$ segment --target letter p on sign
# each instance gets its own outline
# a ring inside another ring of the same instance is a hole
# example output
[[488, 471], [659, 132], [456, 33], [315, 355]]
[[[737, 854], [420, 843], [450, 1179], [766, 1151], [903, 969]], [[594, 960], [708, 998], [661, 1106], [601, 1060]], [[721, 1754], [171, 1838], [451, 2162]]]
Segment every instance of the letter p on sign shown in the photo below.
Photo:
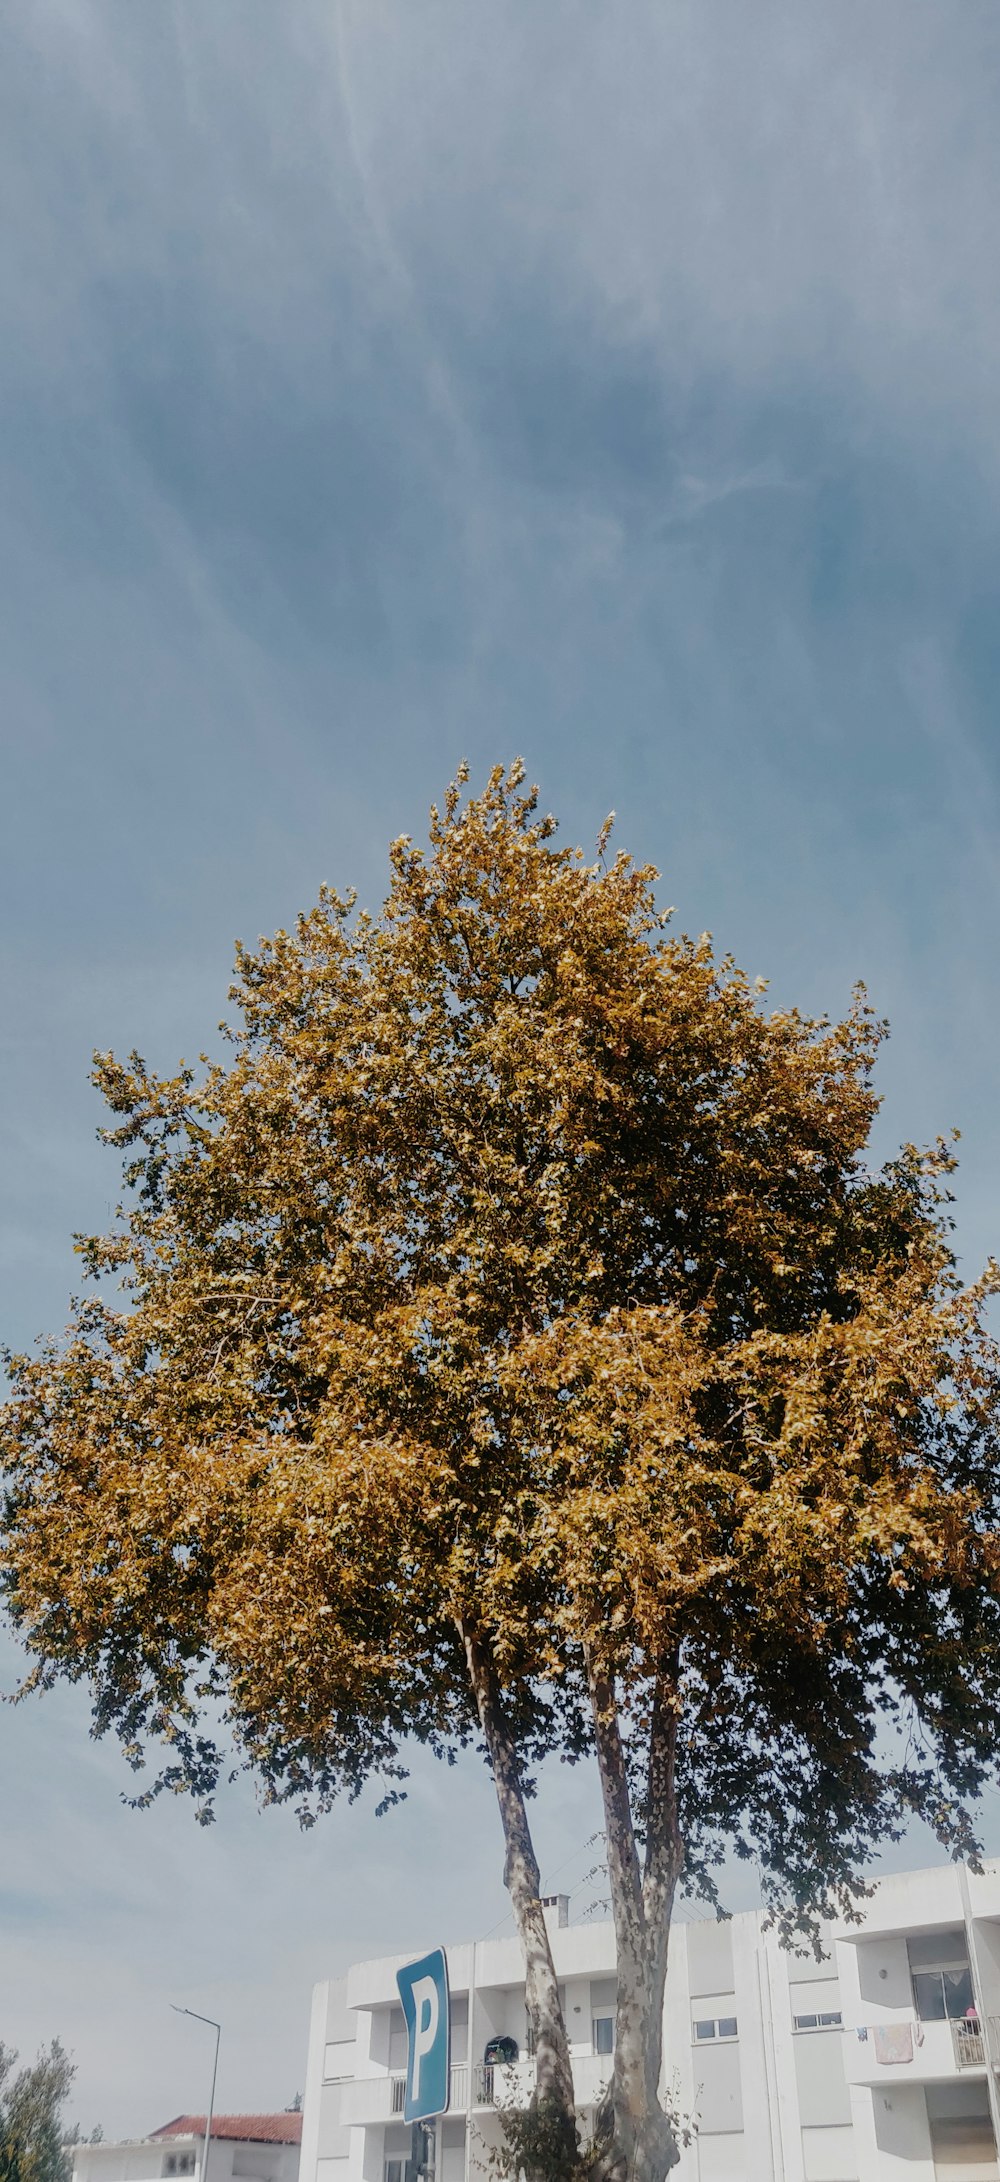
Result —
[[406, 2022], [408, 2055], [403, 2119], [408, 2123], [428, 2119], [448, 2110], [450, 2079], [449, 2005], [446, 1957], [440, 1948], [397, 1971], [397, 1984]]

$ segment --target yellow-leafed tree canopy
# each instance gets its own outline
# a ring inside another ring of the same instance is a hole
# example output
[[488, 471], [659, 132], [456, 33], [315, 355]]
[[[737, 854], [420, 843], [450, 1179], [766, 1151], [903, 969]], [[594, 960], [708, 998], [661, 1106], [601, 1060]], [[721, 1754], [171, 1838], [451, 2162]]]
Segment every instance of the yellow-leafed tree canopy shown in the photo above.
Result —
[[163, 1782], [209, 1805], [230, 1736], [273, 1798], [293, 1798], [306, 1818], [372, 1778], [400, 1779], [413, 1740], [447, 1753], [481, 1738], [497, 1784], [538, 2050], [539, 2108], [556, 2130], [520, 2145], [529, 2169], [577, 2159], [569, 2062], [524, 1798], [527, 1773], [546, 1752], [597, 1753], [620, 1966], [616, 2057], [590, 2169], [659, 2182], [677, 2151], [657, 2098], [667, 1933], [676, 1883], [709, 1892], [722, 1853], [758, 1859], [768, 1900], [792, 1923], [850, 1900], [864, 1856], [918, 1812], [955, 1851], [974, 1847], [970, 1804], [994, 1763], [1000, 1671], [996, 1350], [983, 1316], [998, 1276], [962, 1287], [950, 1243], [947, 1149], [868, 1164], [878, 1026], [860, 998], [840, 1025], [778, 1010], [708, 943], [673, 937], [654, 903], [652, 871], [560, 848], [516, 767], [470, 799], [462, 776], [432, 820], [428, 852], [395, 842], [390, 895], [376, 918], [329, 891], [291, 932], [239, 954], [228, 1060], [159, 1079], [135, 1056], [96, 1063], [126, 1162], [127, 1201], [110, 1234], [80, 1244], [93, 1283], [64, 1340], [15, 1360], [0, 1444], [6, 1491], [0, 1547], [7, 1605], [44, 1686], [63, 1675], [92, 1685], [97, 1730], [115, 1729], [136, 1764], [164, 1744]]

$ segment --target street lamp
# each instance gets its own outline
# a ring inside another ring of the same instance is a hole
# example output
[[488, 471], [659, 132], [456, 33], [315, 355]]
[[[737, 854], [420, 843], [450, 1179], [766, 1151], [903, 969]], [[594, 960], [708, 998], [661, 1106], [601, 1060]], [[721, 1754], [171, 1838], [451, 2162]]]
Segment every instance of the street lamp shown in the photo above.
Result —
[[214, 2019], [207, 2018], [188, 2008], [171, 2004], [173, 2012], [179, 2012], [204, 2023], [215, 2030], [216, 2036], [211, 2088], [206, 2123], [203, 2157], [200, 2182], [207, 2182], [212, 2124], [214, 2109], [221, 2027]]

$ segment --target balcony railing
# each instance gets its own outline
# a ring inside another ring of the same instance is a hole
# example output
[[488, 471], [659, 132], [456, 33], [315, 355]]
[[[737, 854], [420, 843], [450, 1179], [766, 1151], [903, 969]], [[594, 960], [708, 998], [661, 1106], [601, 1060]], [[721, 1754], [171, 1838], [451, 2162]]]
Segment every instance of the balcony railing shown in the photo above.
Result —
[[533, 2059], [510, 2063], [483, 2063], [475, 2066], [472, 2073], [472, 2102], [474, 2106], [517, 2109], [526, 2107], [529, 2102], [535, 2079], [535, 2065]]
[[987, 2057], [984, 2029], [978, 2018], [962, 2018], [951, 2021], [950, 2025], [956, 2066], [960, 2069], [985, 2066]]
[[497, 2078], [500, 2071], [492, 2064], [478, 2064], [473, 2070], [473, 2103], [477, 2106], [491, 2106], [495, 2104], [498, 2087]]

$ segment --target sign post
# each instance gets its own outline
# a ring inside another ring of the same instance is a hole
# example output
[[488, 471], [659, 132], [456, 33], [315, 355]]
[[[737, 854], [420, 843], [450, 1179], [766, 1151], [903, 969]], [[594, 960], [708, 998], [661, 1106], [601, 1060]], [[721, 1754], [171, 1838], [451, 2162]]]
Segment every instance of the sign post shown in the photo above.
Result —
[[439, 1948], [398, 1970], [396, 1979], [407, 2030], [407, 2066], [405, 2088], [404, 2120], [409, 2123], [428, 2120], [448, 2110], [450, 2090], [450, 2035], [447, 1966], [444, 1950]]

